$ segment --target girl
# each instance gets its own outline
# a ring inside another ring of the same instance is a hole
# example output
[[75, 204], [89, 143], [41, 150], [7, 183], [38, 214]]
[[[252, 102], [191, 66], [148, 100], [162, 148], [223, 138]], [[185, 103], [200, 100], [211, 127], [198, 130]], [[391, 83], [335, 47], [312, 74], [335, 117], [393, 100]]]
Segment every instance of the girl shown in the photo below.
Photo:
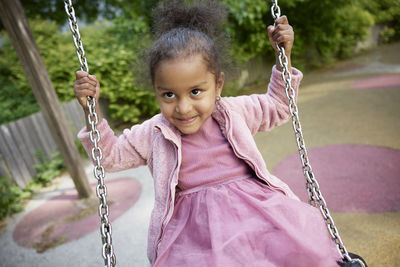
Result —
[[[147, 164], [154, 178], [155, 203], [150, 222], [148, 241], [148, 257], [152, 266], [230, 266], [338, 266], [339, 255], [334, 243], [330, 240], [323, 220], [317, 209], [299, 201], [286, 184], [269, 173], [252, 137], [257, 131], [267, 131], [287, 121], [289, 116], [284, 84], [281, 79], [281, 71], [278, 65], [274, 66], [267, 94], [235, 97], [221, 97], [225, 74], [221, 70], [223, 57], [216, 42], [219, 38], [226, 10], [215, 1], [202, 1], [195, 6], [190, 7], [178, 1], [172, 1], [165, 5], [161, 4], [155, 11], [155, 26], [157, 39], [150, 52], [150, 75], [161, 113], [142, 123], [124, 131], [121, 136], [116, 137], [108, 125], [107, 121], [99, 116], [98, 128], [102, 135], [100, 143], [103, 153], [103, 165], [107, 171], [117, 171]], [[275, 49], [275, 43], [284, 46], [292, 75], [292, 86], [297, 91], [302, 76], [301, 72], [290, 66], [290, 55], [294, 38], [293, 30], [285, 17], [280, 17], [275, 26], [268, 27], [268, 38]], [[87, 116], [86, 97], [92, 96], [99, 100], [100, 86], [95, 76], [78, 70], [74, 87], [75, 93]], [[78, 135], [89, 154], [92, 147], [87, 129], [91, 128], [88, 123], [86, 129], [82, 129]], [[99, 105], [96, 113], [100, 114]]]

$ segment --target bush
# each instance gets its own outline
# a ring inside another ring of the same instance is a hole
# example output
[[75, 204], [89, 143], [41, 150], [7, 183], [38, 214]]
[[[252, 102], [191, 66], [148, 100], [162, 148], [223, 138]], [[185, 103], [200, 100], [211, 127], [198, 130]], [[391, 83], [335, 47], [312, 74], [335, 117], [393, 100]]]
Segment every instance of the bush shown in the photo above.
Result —
[[[0, 95], [0, 125], [9, 122], [29, 115], [39, 111], [39, 106], [38, 106], [31, 90], [28, 91], [24, 88], [18, 87], [16, 83], [11, 80], [11, 75], [7, 75], [6, 72], [1, 72], [2, 64], [0, 63], [0, 71], [2, 74], [0, 77], [1, 94]], [[0, 62], [1, 62], [4, 57], [0, 51]]]
[[37, 151], [36, 154], [41, 163], [34, 166], [38, 172], [35, 176], [24, 189], [19, 188], [18, 186], [10, 182], [10, 179], [6, 177], [0, 177], [0, 220], [2, 220], [8, 216], [23, 210], [25, 200], [30, 198], [43, 187], [48, 185], [53, 179], [63, 173], [65, 169], [65, 166], [63, 160], [58, 152], [53, 153], [50, 159], [45, 158], [42, 151]]
[[374, 16], [375, 23], [384, 27], [381, 33], [381, 37], [383, 42], [390, 42], [400, 40], [400, 0], [359, 0], [360, 4], [362, 8], [370, 13]]
[[269, 12], [269, 8], [267, 1], [259, 0], [245, 0], [241, 1], [231, 0], [223, 0], [223, 3], [228, 7], [229, 13], [229, 19], [227, 27], [227, 31], [233, 40], [232, 45], [232, 55], [236, 55], [236, 58], [242, 61], [246, 61], [254, 57], [259, 54], [264, 54], [266, 50], [273, 51], [269, 44], [268, 36], [266, 30], [268, 24], [272, 23], [272, 19], [268, 19]]
[[[106, 114], [115, 122], [136, 123], [159, 112], [153, 93], [148, 86], [138, 83], [148, 66], [144, 64], [139, 66], [140, 71], [134, 67], [134, 61], [144, 62], [140, 53], [150, 42], [150, 6], [156, 4], [157, 0], [143, 1], [122, 1], [109, 1], [110, 6], [115, 5], [116, 14], [107, 16], [113, 20], [81, 27], [82, 37], [91, 73], [97, 75], [102, 85], [101, 99], [107, 104]], [[295, 44], [293, 48], [293, 65], [301, 69], [317, 67], [339, 58], [351, 56], [356, 45], [360, 41], [368, 34], [368, 28], [375, 22], [385, 26], [382, 32], [383, 40], [390, 41], [400, 37], [400, 0], [350, 0], [318, 0], [280, 0], [279, 4], [283, 14], [287, 15], [295, 30]], [[269, 2], [262, 0], [221, 0], [231, 12], [225, 29], [233, 39], [231, 55], [243, 63], [257, 57], [274, 59], [273, 50], [269, 43], [266, 26], [273, 24]], [[74, 98], [73, 87], [75, 72], [79, 67], [70, 32], [62, 33], [55, 22], [38, 18], [30, 18], [30, 25], [54, 87], [61, 102], [69, 101]], [[0, 96], [0, 124], [8, 122], [28, 115], [39, 110], [35, 99], [12, 46], [3, 32], [1, 36], [0, 65], [0, 82], [3, 92]]]
[[[159, 112], [152, 90], [144, 89], [135, 84], [136, 80], [132, 65], [138, 58], [137, 52], [149, 41], [149, 29], [147, 23], [139, 18], [131, 21], [116, 19], [114, 24], [109, 23], [95, 24], [81, 29], [83, 41], [91, 73], [97, 75], [102, 85], [102, 93], [101, 98], [108, 103], [108, 113], [112, 119], [121, 122], [135, 123]], [[71, 100], [75, 97], [73, 91], [73, 84], [75, 80], [75, 71], [79, 69], [78, 61], [70, 33], [61, 33], [55, 23], [39, 19], [31, 19], [30, 24], [38, 47], [60, 101], [65, 102]], [[0, 52], [0, 83], [4, 89], [4, 93], [0, 95], [0, 108], [6, 112], [0, 113], [0, 125], [31, 114], [39, 110], [35, 98], [11, 44], [3, 32], [2, 39], [3, 43]], [[135, 76], [140, 77], [142, 72]]]
[[[335, 1], [325, 0], [280, 0], [279, 4], [283, 15], [287, 16], [295, 31], [295, 44], [293, 48], [293, 65], [304, 67], [315, 67], [331, 61], [335, 58], [348, 56], [355, 47], [355, 44], [367, 35], [369, 26], [373, 24], [372, 16], [356, 1], [339, 0]], [[270, 6], [266, 1], [258, 0], [246, 0], [242, 1], [228, 0], [223, 0], [231, 12], [227, 28], [233, 39], [233, 54], [239, 55], [241, 59], [246, 61], [257, 56], [267, 56], [273, 58], [271, 54], [273, 50], [268, 40], [267, 27], [273, 23]]]
[[134, 69], [134, 63], [143, 61], [138, 55], [149, 42], [149, 30], [147, 24], [136, 19], [134, 23], [124, 20], [116, 20], [115, 24], [107, 27], [103, 24], [99, 24], [87, 27], [82, 31], [82, 36], [86, 37], [86, 50], [91, 72], [97, 76], [101, 84], [101, 99], [106, 101], [108, 109], [107, 113], [114, 121], [123, 122], [136, 123], [149, 117], [155, 114], [159, 111], [155, 98], [154, 92], [149, 88], [144, 88], [143, 84], [138, 82], [138, 77], [141, 77], [147, 68], [147, 64], [139, 67], [143, 69], [139, 73], [136, 67]]
[[0, 221], [12, 214], [23, 210], [23, 204], [22, 199], [27, 197], [23, 190], [17, 186], [11, 183], [7, 177], [0, 177]]
[[[71, 37], [61, 33], [54, 22], [37, 19], [31, 19], [30, 25], [35, 37], [36, 42], [54, 87], [61, 102], [67, 101], [72, 99], [73, 95], [72, 85], [74, 80], [74, 69], [76, 69], [76, 64], [73, 57], [69, 56], [74, 52], [70, 45]], [[13, 47], [11, 43], [3, 31], [1, 37], [2, 42], [0, 53], [0, 82], [3, 94], [0, 95], [0, 108], [6, 112], [0, 112], [0, 124], [2, 124], [24, 117], [33, 113], [39, 111], [39, 107]]]
[[[354, 53], [354, 49], [357, 45], [357, 43], [364, 40], [368, 36], [369, 32], [369, 26], [374, 25], [374, 20], [372, 15], [367, 11], [361, 8], [361, 6], [357, 4], [353, 4], [355, 5], [350, 5], [345, 8], [340, 9], [337, 15], [339, 20], [337, 24], [339, 29], [337, 32], [338, 37], [336, 41], [338, 43], [338, 47], [337, 56], [340, 58], [346, 58], [350, 56]], [[352, 18], [350, 23], [348, 22], [349, 18]]]
[[65, 171], [65, 167], [64, 162], [59, 152], [54, 152], [49, 159], [45, 158], [43, 152], [41, 151], [37, 151], [36, 154], [37, 157], [41, 163], [39, 164], [34, 165], [34, 167], [37, 171], [37, 173], [34, 178], [33, 181], [43, 186], [45, 186], [49, 184], [53, 179], [61, 174]]

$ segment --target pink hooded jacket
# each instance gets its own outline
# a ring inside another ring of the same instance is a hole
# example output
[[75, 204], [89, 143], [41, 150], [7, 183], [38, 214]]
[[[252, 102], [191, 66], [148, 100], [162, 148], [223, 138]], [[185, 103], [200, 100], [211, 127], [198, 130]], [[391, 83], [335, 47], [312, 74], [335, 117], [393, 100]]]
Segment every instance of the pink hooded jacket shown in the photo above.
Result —
[[[154, 180], [155, 202], [149, 227], [147, 255], [151, 263], [155, 261], [158, 246], [164, 228], [169, 221], [173, 213], [176, 187], [178, 180], [181, 161], [181, 133], [160, 114], [159, 114], [141, 124], [135, 125], [130, 129], [125, 129], [122, 135], [116, 137], [104, 118], [97, 126], [101, 134], [101, 140], [99, 144], [103, 153], [102, 164], [106, 171], [111, 172], [148, 165]], [[258, 131], [267, 131], [287, 121], [290, 117], [284, 83], [281, 78], [281, 73], [274, 66], [273, 68], [267, 94], [233, 97], [225, 97], [216, 102], [216, 106], [212, 116], [218, 123], [223, 134], [231, 145], [236, 156], [244, 160], [254, 171], [258, 178], [263, 180], [272, 188], [294, 199], [298, 199], [285, 183], [269, 173], [253, 138]], [[88, 131], [84, 128], [77, 134], [86, 150], [90, 154], [92, 146]], [[292, 85], [296, 93], [296, 100], [300, 82], [302, 78], [302, 73], [293, 67]]]

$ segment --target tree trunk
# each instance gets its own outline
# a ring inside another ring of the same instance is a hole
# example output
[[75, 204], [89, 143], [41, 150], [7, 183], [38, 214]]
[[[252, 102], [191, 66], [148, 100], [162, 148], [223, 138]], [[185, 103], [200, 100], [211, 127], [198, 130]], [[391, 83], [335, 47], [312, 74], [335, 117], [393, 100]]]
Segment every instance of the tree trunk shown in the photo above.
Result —
[[74, 182], [80, 198], [86, 198], [93, 195], [83, 168], [78, 151], [75, 145], [74, 140], [66, 122], [65, 116], [62, 112], [59, 102], [35, 42], [22, 6], [19, 0], [0, 0], [0, 17], [16, 51], [35, 96], [60, 152], [63, 158], [68, 171]]

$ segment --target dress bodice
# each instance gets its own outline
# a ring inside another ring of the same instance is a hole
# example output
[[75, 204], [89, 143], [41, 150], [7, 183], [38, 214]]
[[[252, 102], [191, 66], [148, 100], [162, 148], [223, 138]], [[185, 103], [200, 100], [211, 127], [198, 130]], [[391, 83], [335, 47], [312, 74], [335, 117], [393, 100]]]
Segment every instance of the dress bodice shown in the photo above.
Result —
[[228, 141], [223, 135], [217, 122], [210, 116], [196, 133], [182, 136], [182, 163], [180, 171], [178, 186], [181, 190], [186, 190], [201, 185], [217, 183], [233, 178], [237, 178], [245, 176], [251, 176], [251, 171], [248, 165], [242, 160], [236, 156]]

